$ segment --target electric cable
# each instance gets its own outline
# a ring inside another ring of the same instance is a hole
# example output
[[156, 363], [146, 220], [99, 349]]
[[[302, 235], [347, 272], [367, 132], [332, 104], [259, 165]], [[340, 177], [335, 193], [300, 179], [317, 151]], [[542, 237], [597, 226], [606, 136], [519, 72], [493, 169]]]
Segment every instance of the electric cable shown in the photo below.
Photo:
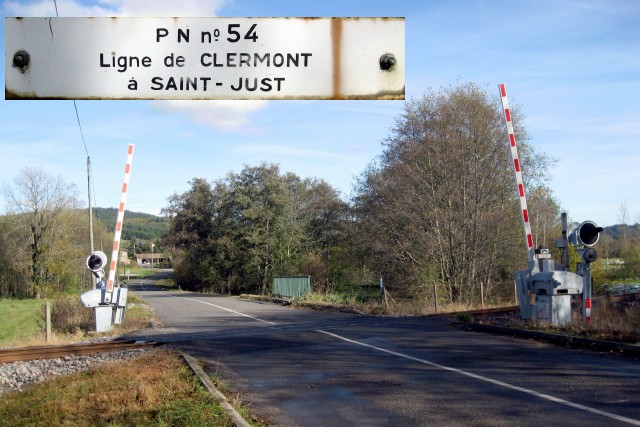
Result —
[[[73, 99], [73, 103], [78, 125], [84, 149], [90, 164], [90, 157], [86, 143], [77, 107], [76, 101]], [[92, 177], [93, 177], [92, 167], [91, 165], [88, 171], [89, 177], [91, 184], [91, 190], [93, 194], [93, 198], [95, 203], [96, 195], [95, 188]], [[56, 14], [56, 17], [59, 17], [59, 13], [57, 5], [57, 0], [53, 0]], [[103, 246], [102, 233], [99, 233], [100, 237], [100, 250], [103, 251]]]

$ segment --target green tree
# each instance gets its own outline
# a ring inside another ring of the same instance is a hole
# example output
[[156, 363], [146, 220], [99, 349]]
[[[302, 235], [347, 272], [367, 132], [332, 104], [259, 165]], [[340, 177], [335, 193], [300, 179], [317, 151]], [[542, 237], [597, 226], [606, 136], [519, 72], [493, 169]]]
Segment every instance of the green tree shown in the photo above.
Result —
[[205, 268], [209, 263], [210, 257], [209, 250], [215, 212], [214, 199], [209, 182], [201, 178], [195, 178], [190, 182], [191, 188], [181, 195], [175, 194], [169, 198], [169, 206], [163, 210], [163, 214], [170, 218], [169, 231], [165, 239], [165, 243], [173, 248], [173, 257], [175, 264], [176, 280], [183, 286], [189, 289], [200, 290], [205, 288], [210, 272]]
[[243, 255], [243, 269], [245, 279], [258, 283], [261, 294], [268, 292], [274, 269], [285, 272], [292, 263], [301, 245], [304, 227], [300, 224], [303, 220], [299, 212], [299, 204], [296, 200], [297, 197], [304, 197], [299, 178], [291, 174], [282, 176], [277, 165], [263, 164], [256, 167], [245, 167], [239, 174], [228, 174], [227, 181], [230, 191], [233, 196], [229, 201], [232, 205], [227, 208], [233, 213], [233, 218], [240, 220], [233, 229], [237, 233], [236, 237]]
[[204, 180], [193, 180], [191, 189], [184, 194], [172, 196], [165, 212], [171, 219], [170, 231], [164, 242], [171, 248], [177, 276], [182, 286], [224, 293], [258, 292], [268, 293], [274, 275], [317, 274], [317, 279], [326, 284], [332, 274], [330, 266], [332, 249], [341, 239], [343, 223], [347, 209], [335, 190], [323, 181], [301, 179], [295, 174], [281, 173], [277, 165], [263, 163], [258, 166], [246, 166], [238, 173], [231, 172], [212, 186]]
[[327, 289], [333, 284], [341, 282], [349, 282], [349, 272], [359, 264], [349, 255], [351, 252], [348, 238], [350, 207], [340, 197], [339, 192], [322, 179], [310, 182], [306, 207], [306, 213], [308, 217], [306, 235], [308, 245], [303, 255], [301, 270], [314, 277], [314, 282], [318, 289]]
[[28, 257], [22, 247], [18, 243], [17, 237], [12, 235], [14, 231], [9, 217], [4, 216], [0, 218], [0, 297], [24, 297], [33, 295], [32, 288], [32, 284], [28, 279]]

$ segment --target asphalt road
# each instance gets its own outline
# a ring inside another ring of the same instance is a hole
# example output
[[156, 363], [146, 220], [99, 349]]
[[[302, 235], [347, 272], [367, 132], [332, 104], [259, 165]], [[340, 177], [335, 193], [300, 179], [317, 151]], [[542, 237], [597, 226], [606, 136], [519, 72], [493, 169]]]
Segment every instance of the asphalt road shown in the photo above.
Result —
[[137, 332], [132, 338], [167, 342], [199, 359], [209, 373], [217, 372], [252, 408], [272, 425], [301, 426], [427, 426], [453, 425], [530, 426], [571, 425], [591, 426], [640, 425], [640, 361], [617, 356], [564, 348], [514, 338], [462, 331], [450, 325], [448, 320], [419, 317], [373, 317], [341, 313], [317, 312], [211, 295], [164, 291], [154, 287], [152, 279], [132, 284], [132, 290], [148, 302], [163, 323], [162, 327]]

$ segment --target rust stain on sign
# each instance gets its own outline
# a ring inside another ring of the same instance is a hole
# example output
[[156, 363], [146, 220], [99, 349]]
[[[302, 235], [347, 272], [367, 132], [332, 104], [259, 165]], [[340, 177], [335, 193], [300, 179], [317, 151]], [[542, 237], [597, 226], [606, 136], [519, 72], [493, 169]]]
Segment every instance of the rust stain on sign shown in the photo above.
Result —
[[331, 20], [331, 35], [333, 58], [333, 97], [336, 99], [341, 99], [341, 62], [342, 28], [342, 19], [337, 19], [335, 18]]

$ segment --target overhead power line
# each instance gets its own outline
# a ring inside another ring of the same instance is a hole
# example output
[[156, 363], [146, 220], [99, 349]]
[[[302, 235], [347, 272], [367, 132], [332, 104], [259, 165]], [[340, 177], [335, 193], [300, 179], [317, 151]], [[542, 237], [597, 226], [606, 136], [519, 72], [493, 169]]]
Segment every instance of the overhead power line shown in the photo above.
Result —
[[[90, 157], [84, 136], [76, 102], [74, 99], [73, 103], [78, 125], [84, 149], [87, 156], [88, 193], [89, 213], [89, 229], [90, 249], [92, 253], [94, 249], [93, 240], [93, 227], [92, 223], [93, 218], [92, 209], [92, 192], [94, 203], [95, 201], [95, 190], [92, 178], [92, 170]], [[57, 5], [57, 0], [53, 0], [56, 14], [56, 17], [59, 17], [59, 13]], [[102, 250], [102, 237], [100, 237], [100, 246]]]
[[89, 156], [89, 155], [84, 136], [79, 116], [77, 107], [76, 102], [77, 101], [73, 100], [74, 107], [80, 132], [84, 148], [87, 155], [88, 158]]

